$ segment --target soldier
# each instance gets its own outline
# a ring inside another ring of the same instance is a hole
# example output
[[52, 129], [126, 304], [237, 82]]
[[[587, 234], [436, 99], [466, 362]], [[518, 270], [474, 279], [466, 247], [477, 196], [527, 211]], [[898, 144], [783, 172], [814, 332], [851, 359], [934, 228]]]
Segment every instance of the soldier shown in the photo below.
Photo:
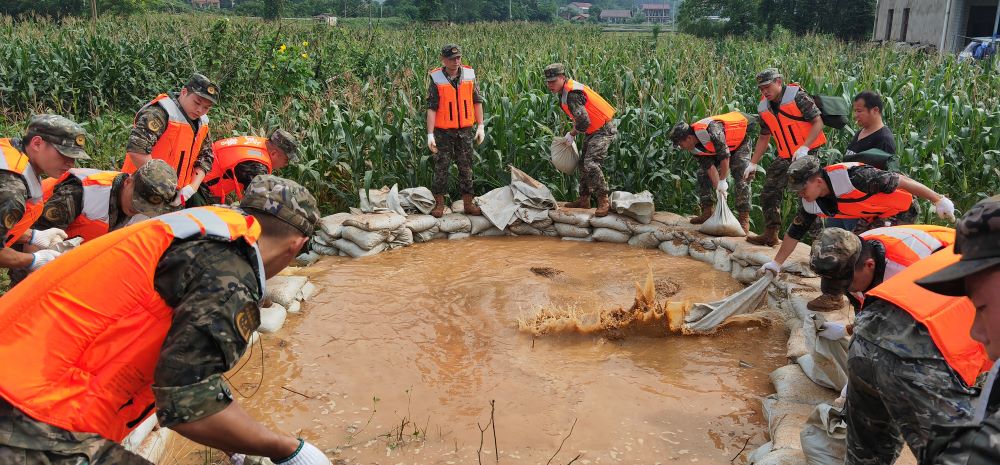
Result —
[[64, 257], [32, 275], [0, 299], [0, 392], [0, 462], [64, 464], [92, 463], [149, 464], [118, 443], [155, 410], [160, 423], [194, 442], [233, 453], [265, 456], [277, 463], [299, 465], [330, 464], [323, 452], [304, 440], [272, 431], [253, 419], [234, 399], [222, 375], [239, 361], [260, 322], [259, 306], [266, 281], [286, 267], [310, 238], [320, 215], [312, 194], [292, 181], [266, 175], [254, 179], [238, 209], [218, 206], [194, 208], [164, 215], [123, 228], [68, 252]]
[[616, 124], [613, 119], [616, 111], [607, 101], [591, 88], [579, 82], [566, 77], [564, 64], [554, 63], [543, 68], [547, 87], [553, 93], [560, 94], [561, 109], [573, 120], [573, 129], [564, 136], [571, 144], [579, 133], [585, 133], [583, 149], [579, 163], [580, 174], [579, 197], [576, 201], [565, 204], [566, 208], [590, 208], [590, 195], [596, 195], [598, 204], [594, 216], [606, 216], [611, 208], [608, 196], [609, 190], [601, 166], [617, 133]]
[[[448, 172], [453, 159], [457, 165], [459, 173], [459, 184], [465, 214], [482, 215], [480, 208], [472, 202], [474, 198], [472, 176], [473, 138], [478, 146], [484, 141], [485, 135], [483, 100], [479, 91], [475, 69], [461, 64], [461, 48], [449, 43], [441, 49], [441, 66], [430, 71], [431, 80], [428, 91], [427, 124], [427, 144], [434, 157], [434, 170], [432, 190], [435, 198], [435, 207], [431, 210], [432, 215], [439, 218], [444, 214], [444, 197], [448, 189]], [[476, 131], [471, 129], [475, 123]]]
[[[672, 128], [671, 139], [675, 146], [691, 152], [696, 155], [699, 163], [699, 194], [701, 213], [689, 221], [693, 224], [703, 224], [713, 213], [716, 196], [712, 191], [712, 187], [726, 195], [728, 188], [727, 179], [731, 169], [737, 173], [742, 174], [749, 162], [752, 139], [749, 135], [755, 128], [756, 121], [748, 115], [737, 111], [705, 118], [691, 125], [685, 122], [680, 122]], [[749, 233], [750, 197], [750, 183], [740, 174], [736, 178], [736, 207], [739, 222], [745, 233]]]
[[806, 154], [815, 154], [820, 146], [826, 143], [821, 114], [812, 98], [797, 84], [784, 85], [781, 73], [775, 68], [767, 68], [756, 75], [756, 81], [762, 95], [758, 108], [761, 135], [757, 140], [752, 159], [742, 175], [747, 179], [752, 179], [771, 139], [775, 141], [778, 156], [768, 167], [760, 199], [765, 223], [764, 234], [752, 237], [748, 236], [747, 241], [756, 245], [775, 246], [778, 242], [778, 232], [782, 225], [781, 206], [788, 181], [787, 170], [792, 161]]
[[992, 368], [976, 403], [972, 417], [969, 421], [937, 425], [932, 430], [932, 439], [920, 461], [921, 465], [980, 465], [1000, 463], [1000, 388], [997, 373], [1000, 368], [1000, 195], [979, 202], [968, 211], [957, 225], [957, 235], [954, 251], [961, 256], [960, 260], [918, 280], [917, 284], [935, 293], [946, 296], [966, 296], [975, 308], [974, 317], [955, 323], [960, 331], [971, 326], [970, 333], [972, 338], [984, 344], [988, 357], [999, 361]]
[[42, 214], [33, 227], [37, 229], [57, 228], [63, 230], [68, 237], [80, 237], [87, 241], [124, 227], [134, 215], [141, 214], [151, 218], [176, 209], [171, 204], [177, 196], [177, 178], [174, 169], [161, 160], [150, 160], [132, 175], [115, 171], [104, 171], [93, 169], [72, 169], [58, 179], [48, 179], [42, 183], [51, 194], [46, 201]]
[[298, 145], [293, 135], [281, 129], [277, 129], [266, 138], [246, 136], [224, 139], [216, 142], [211, 146], [215, 158], [212, 169], [202, 183], [200, 194], [211, 203], [223, 203], [229, 193], [235, 193], [238, 199], [242, 199], [245, 188], [257, 176], [267, 174], [280, 169], [297, 160]]
[[[787, 231], [775, 258], [761, 267], [759, 273], [771, 272], [777, 275], [781, 270], [781, 266], [819, 217], [857, 218], [861, 220], [854, 233], [860, 233], [875, 226], [911, 223], [909, 215], [917, 208], [913, 196], [932, 202], [939, 217], [954, 219], [954, 205], [950, 200], [920, 183], [900, 174], [881, 170], [858, 163], [840, 163], [822, 167], [818, 158], [806, 154], [788, 166], [788, 188], [802, 199], [796, 216]], [[825, 289], [824, 294], [809, 303], [810, 308], [827, 310], [839, 308], [843, 304], [842, 296], [838, 293], [827, 294]]]
[[136, 116], [126, 149], [127, 155], [121, 171], [131, 174], [151, 159], [160, 159], [176, 169], [182, 199], [188, 207], [206, 205], [207, 201], [197, 194], [204, 178], [213, 168], [212, 140], [209, 132], [207, 112], [216, 104], [220, 94], [220, 87], [201, 74], [194, 74], [179, 93], [161, 94], [140, 109]]
[[[58, 177], [74, 166], [76, 160], [89, 160], [85, 151], [86, 133], [82, 127], [74, 122], [61, 116], [47, 114], [33, 116], [22, 139], [0, 139], [0, 235], [3, 239], [0, 249], [0, 267], [10, 269], [23, 269], [33, 271], [56, 258], [61, 253], [50, 249], [67, 237], [64, 231], [55, 228], [36, 230], [31, 228], [42, 212], [44, 201], [40, 175], [43, 173], [50, 177]], [[29, 245], [33, 253], [21, 252]]]

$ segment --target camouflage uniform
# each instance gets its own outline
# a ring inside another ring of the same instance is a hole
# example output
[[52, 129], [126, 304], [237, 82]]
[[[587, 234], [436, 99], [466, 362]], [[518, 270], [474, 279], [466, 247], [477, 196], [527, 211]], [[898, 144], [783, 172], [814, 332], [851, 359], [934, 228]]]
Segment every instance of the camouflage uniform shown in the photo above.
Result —
[[[242, 186], [248, 186], [258, 176], [271, 174], [266, 165], [256, 161], [246, 161], [238, 163], [232, 170], [238, 183]], [[277, 129], [268, 137], [268, 141], [284, 152], [290, 165], [297, 161], [298, 144], [293, 135], [282, 129]], [[211, 193], [209, 187], [218, 181], [218, 179], [204, 181], [199, 188], [199, 193], [208, 203], [213, 204], [223, 203], [225, 199], [218, 198]], [[229, 173], [223, 173], [223, 177], [228, 177]]]
[[[153, 285], [157, 292], [173, 310], [173, 321], [162, 346], [154, 373], [153, 388], [159, 424], [164, 427], [193, 422], [219, 412], [233, 403], [233, 396], [222, 375], [237, 363], [247, 347], [251, 333], [260, 325], [259, 303], [262, 298], [258, 275], [262, 273], [253, 247], [242, 241], [228, 242], [200, 238], [174, 242], [161, 257], [155, 272]], [[0, 463], [27, 463], [78, 464], [83, 463], [144, 464], [148, 462], [124, 450], [122, 446], [92, 434], [72, 432], [34, 420], [6, 402], [0, 402]], [[307, 236], [311, 236], [319, 215], [315, 200], [306, 189], [293, 182], [271, 176], [262, 176], [249, 186], [242, 206], [248, 214], [268, 213], [290, 224]]]
[[738, 213], [744, 212], [749, 213], [751, 208], [750, 197], [751, 193], [749, 181], [744, 180], [742, 174], [750, 161], [753, 139], [749, 135], [754, 128], [755, 121], [750, 118], [746, 138], [731, 154], [726, 142], [725, 125], [719, 121], [713, 121], [708, 124], [706, 130], [710, 137], [712, 145], [717, 148], [716, 156], [695, 156], [699, 164], [698, 177], [698, 193], [701, 206], [714, 205], [717, 197], [707, 171], [714, 165], [718, 171], [721, 162], [728, 158], [730, 162], [730, 170], [735, 181], [735, 206]]
[[[474, 157], [473, 146], [475, 134], [474, 125], [466, 128], [452, 129], [440, 129], [435, 127], [433, 131], [438, 152], [433, 154], [434, 170], [433, 174], [432, 193], [436, 195], [445, 195], [448, 191], [449, 170], [453, 161], [457, 165], [459, 174], [459, 188], [461, 194], [473, 194], [473, 173], [472, 162]], [[439, 106], [439, 98], [438, 89], [433, 80], [429, 84], [428, 90], [427, 109], [437, 111]], [[473, 94], [473, 104], [482, 104], [484, 100], [481, 95], [477, 81], [474, 85]], [[455, 77], [447, 76], [451, 85], [458, 89], [461, 74], [461, 70]], [[445, 46], [446, 49], [458, 48], [453, 46]]]
[[587, 193], [599, 196], [608, 194], [609, 190], [602, 169], [603, 162], [610, 146], [618, 132], [614, 121], [609, 121], [592, 134], [586, 134], [586, 130], [590, 125], [590, 119], [585, 107], [586, 99], [583, 90], [571, 90], [567, 95], [567, 104], [573, 117], [574, 129], [580, 133], [585, 134], [583, 147], [579, 162], [580, 177], [579, 188], [581, 195]]
[[[20, 175], [9, 171], [0, 170], [0, 240], [0, 250], [5, 246], [8, 232], [24, 215], [26, 202], [28, 198], [28, 189]], [[10, 145], [24, 153], [23, 142], [19, 139], [12, 139]]]

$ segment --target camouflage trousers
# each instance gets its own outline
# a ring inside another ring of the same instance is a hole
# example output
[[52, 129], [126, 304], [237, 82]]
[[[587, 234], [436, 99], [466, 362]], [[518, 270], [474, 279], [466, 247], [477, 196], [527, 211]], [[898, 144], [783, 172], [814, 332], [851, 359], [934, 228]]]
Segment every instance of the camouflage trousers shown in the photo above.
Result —
[[4, 400], [0, 398], [0, 465], [152, 465], [147, 460], [127, 450], [119, 444], [105, 439], [95, 434], [72, 432], [34, 420]]
[[972, 403], [977, 391], [966, 386], [943, 360], [927, 359], [905, 359], [876, 345], [856, 335], [851, 343], [848, 355], [848, 388], [846, 408], [847, 436], [847, 465], [892, 465], [901, 451], [904, 439], [916, 457], [920, 457], [931, 436], [931, 426], [935, 423], [950, 423], [967, 420], [972, 414]]
[[434, 167], [432, 193], [436, 195], [444, 195], [448, 193], [449, 172], [452, 161], [457, 164], [459, 177], [459, 189], [462, 194], [473, 194], [473, 185], [472, 168], [474, 132], [472, 128], [446, 130], [434, 129], [434, 135], [438, 150], [433, 156]]
[[610, 121], [592, 134], [586, 135], [584, 140], [583, 151], [580, 157], [578, 166], [580, 172], [579, 191], [582, 196], [586, 193], [598, 196], [606, 195], [609, 191], [605, 177], [602, 170], [602, 165], [610, 146], [618, 132], [614, 122]]
[[781, 230], [782, 224], [781, 210], [785, 192], [788, 182], [788, 177], [787, 173], [791, 160], [783, 158], [775, 158], [767, 168], [766, 175], [760, 196], [760, 201], [764, 219], [765, 227]]
[[[751, 192], [750, 183], [743, 178], [743, 173], [750, 160], [750, 140], [749, 138], [732, 153], [730, 157], [730, 173], [734, 180], [735, 208], [737, 213], [749, 213], [751, 208], [750, 197]], [[715, 165], [715, 157], [705, 156], [698, 156], [699, 167], [698, 174], [698, 193], [701, 206], [710, 206], [715, 204], [717, 196], [708, 176], [708, 169]]]

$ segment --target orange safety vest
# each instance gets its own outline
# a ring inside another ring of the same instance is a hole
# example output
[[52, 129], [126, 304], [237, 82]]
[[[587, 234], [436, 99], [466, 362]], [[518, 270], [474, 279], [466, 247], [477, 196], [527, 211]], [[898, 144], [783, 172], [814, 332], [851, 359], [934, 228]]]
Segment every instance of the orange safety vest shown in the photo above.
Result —
[[475, 111], [473, 98], [476, 76], [474, 69], [463, 64], [457, 90], [448, 79], [443, 68], [435, 68], [429, 72], [431, 79], [437, 87], [439, 99], [434, 128], [439, 129], [457, 129], [471, 127], [475, 122]]
[[[849, 169], [865, 165], [857, 162], [847, 162], [830, 165], [824, 168], [831, 182], [830, 189], [837, 198], [838, 213], [834, 214], [834, 218], [862, 219], [887, 218], [908, 210], [912, 206], [913, 196], [909, 192], [899, 189], [890, 194], [880, 193], [871, 194], [858, 190], [851, 181], [848, 173]], [[825, 218], [831, 217], [821, 210], [817, 202], [802, 200], [802, 204], [806, 212]]]
[[252, 245], [257, 255], [257, 271], [262, 295], [264, 291], [263, 263], [256, 242], [262, 230], [254, 218], [224, 207], [199, 207], [164, 215], [109, 233], [72, 250], [33, 274], [0, 299], [0, 396], [32, 418], [69, 431], [91, 433], [119, 442], [154, 411], [153, 376], [164, 340], [172, 323], [173, 312], [153, 286], [158, 261], [176, 239], [203, 238], [229, 242], [243, 240]]
[[[777, 112], [772, 111], [770, 103], [767, 99], [762, 97], [758, 106], [758, 113], [766, 126], [770, 129], [771, 134], [776, 142], [778, 157], [787, 159], [791, 158], [794, 151], [803, 144], [812, 128], [812, 121], [805, 120], [795, 101], [795, 97], [801, 87], [794, 83], [786, 86], [781, 98]], [[810, 151], [824, 144], [828, 140], [821, 131], [815, 141], [809, 147]]]
[[[41, 215], [45, 199], [39, 176], [34, 171], [26, 154], [14, 147], [9, 139], [0, 139], [0, 170], [12, 172], [20, 176], [27, 187], [28, 193], [24, 208], [24, 213], [16, 223], [8, 228], [7, 235], [4, 239], [6, 248], [12, 246], [34, 223]], [[6, 221], [6, 218], [0, 218], [0, 221]]]
[[569, 92], [578, 90], [583, 92], [586, 98], [585, 108], [588, 114], [590, 120], [590, 124], [584, 133], [588, 134], [592, 134], [602, 127], [613, 118], [616, 112], [615, 108], [596, 92], [588, 86], [568, 78], [562, 91], [561, 100], [561, 107], [566, 114], [573, 120], [573, 116], [568, 105], [567, 100]]
[[992, 364], [983, 346], [971, 338], [970, 333], [976, 310], [972, 302], [966, 297], [950, 297], [931, 292], [917, 285], [915, 281], [958, 261], [960, 257], [954, 253], [952, 245], [914, 264], [870, 291], [868, 295], [889, 302], [910, 314], [916, 321], [927, 327], [932, 339], [948, 364], [961, 378], [967, 386], [972, 386], [979, 374], [989, 370]]
[[267, 167], [268, 174], [272, 171], [272, 163], [266, 148], [267, 139], [257, 137], [246, 136], [225, 139], [214, 142], [212, 149], [215, 157], [212, 170], [204, 179], [204, 184], [208, 186], [212, 195], [224, 201], [228, 193], [236, 192], [237, 198], [242, 199], [245, 186], [241, 185], [236, 178], [234, 169], [240, 163], [249, 161], [261, 163]]
[[81, 214], [72, 221], [65, 231], [68, 237], [80, 237], [88, 241], [107, 233], [109, 229], [111, 195], [112, 185], [115, 179], [123, 173], [116, 171], [105, 171], [94, 169], [75, 168], [70, 170], [58, 179], [47, 178], [42, 183], [46, 199], [50, 198], [56, 186], [72, 175], [81, 180], [83, 187], [83, 204]]
[[[175, 167], [178, 177], [178, 187], [190, 184], [197, 159], [203, 143], [208, 134], [208, 127], [209, 119], [207, 115], [201, 117], [198, 130], [196, 134], [183, 111], [172, 98], [166, 94], [162, 94], [143, 107], [143, 109], [153, 105], [158, 105], [166, 111], [168, 116], [167, 127], [154, 146], [151, 155], [152, 159], [164, 160], [169, 166]], [[137, 168], [127, 155], [121, 171], [132, 175]]]
[[735, 151], [745, 140], [749, 122], [742, 112], [730, 112], [725, 114], [707, 117], [691, 125], [691, 127], [704, 150], [696, 146], [692, 151], [695, 155], [702, 156], [715, 156], [717, 150], [716, 149], [707, 130], [708, 125], [715, 121], [723, 122], [726, 139], [726, 145], [730, 151]]

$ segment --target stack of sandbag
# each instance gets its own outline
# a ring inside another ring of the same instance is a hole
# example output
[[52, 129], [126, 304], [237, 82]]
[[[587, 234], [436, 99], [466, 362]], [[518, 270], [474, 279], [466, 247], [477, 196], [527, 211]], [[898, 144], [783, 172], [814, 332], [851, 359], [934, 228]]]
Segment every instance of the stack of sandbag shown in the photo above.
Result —
[[655, 210], [652, 194], [648, 191], [635, 194], [623, 191], [613, 191], [610, 198], [611, 209], [621, 215], [634, 219], [643, 224], [648, 224], [652, 221]]
[[308, 278], [304, 276], [294, 276], [278, 275], [266, 281], [265, 288], [265, 302], [271, 302], [269, 306], [260, 309], [261, 324], [258, 330], [264, 333], [272, 333], [280, 329], [283, 325], [288, 313], [296, 314], [301, 311], [301, 303], [311, 298], [316, 289], [314, 285], [308, 282]]
[[575, 239], [584, 240], [589, 240], [592, 232], [590, 225], [590, 221], [593, 215], [590, 211], [577, 209], [567, 210], [554, 209], [548, 211], [548, 216], [553, 222], [553, 227], [556, 231], [557, 235], [565, 239], [571, 240]]
[[386, 250], [403, 247], [412, 244], [414, 240], [412, 232], [406, 226], [406, 217], [394, 212], [383, 212], [379, 213], [365, 213], [352, 215], [344, 221], [341, 230], [341, 238], [334, 242], [334, 246], [339, 250], [340, 255], [355, 258], [374, 255]]
[[441, 233], [437, 224], [438, 219], [428, 214], [409, 214], [404, 224], [411, 232], [414, 242], [418, 243], [427, 242], [436, 238], [447, 238], [447, 233]]
[[513, 223], [518, 220], [539, 230], [548, 229], [555, 229], [538, 222], [548, 219], [548, 212], [557, 208], [556, 202], [550, 190], [544, 185], [511, 165], [511, 181], [510, 185], [495, 189], [479, 197], [475, 201], [480, 207], [484, 216], [500, 230], [505, 230]]
[[334, 243], [342, 237], [342, 230], [343, 222], [351, 216], [349, 213], [337, 213], [321, 218], [319, 226], [315, 232], [311, 242], [311, 249], [318, 254], [327, 255], [338, 255], [338, 251]]
[[423, 214], [429, 214], [435, 205], [435, 201], [432, 193], [427, 187], [422, 187], [409, 188], [400, 190], [398, 196], [400, 205], [407, 214], [412, 214], [416, 213]]
[[793, 364], [778, 368], [770, 374], [771, 381], [777, 392], [764, 399], [763, 410], [768, 423], [768, 430], [771, 441], [763, 445], [750, 455], [750, 463], [760, 465], [772, 465], [798, 463], [804, 463], [806, 459], [803, 453], [800, 434], [815, 409], [816, 404], [831, 401], [837, 397], [838, 393], [821, 387], [811, 382], [798, 366]]
[[368, 189], [359, 189], [359, 208], [362, 212], [367, 213], [390, 211], [405, 216], [406, 214], [402, 206], [400, 197], [398, 191], [398, 187], [395, 183], [391, 188], [384, 185], [380, 190]]

